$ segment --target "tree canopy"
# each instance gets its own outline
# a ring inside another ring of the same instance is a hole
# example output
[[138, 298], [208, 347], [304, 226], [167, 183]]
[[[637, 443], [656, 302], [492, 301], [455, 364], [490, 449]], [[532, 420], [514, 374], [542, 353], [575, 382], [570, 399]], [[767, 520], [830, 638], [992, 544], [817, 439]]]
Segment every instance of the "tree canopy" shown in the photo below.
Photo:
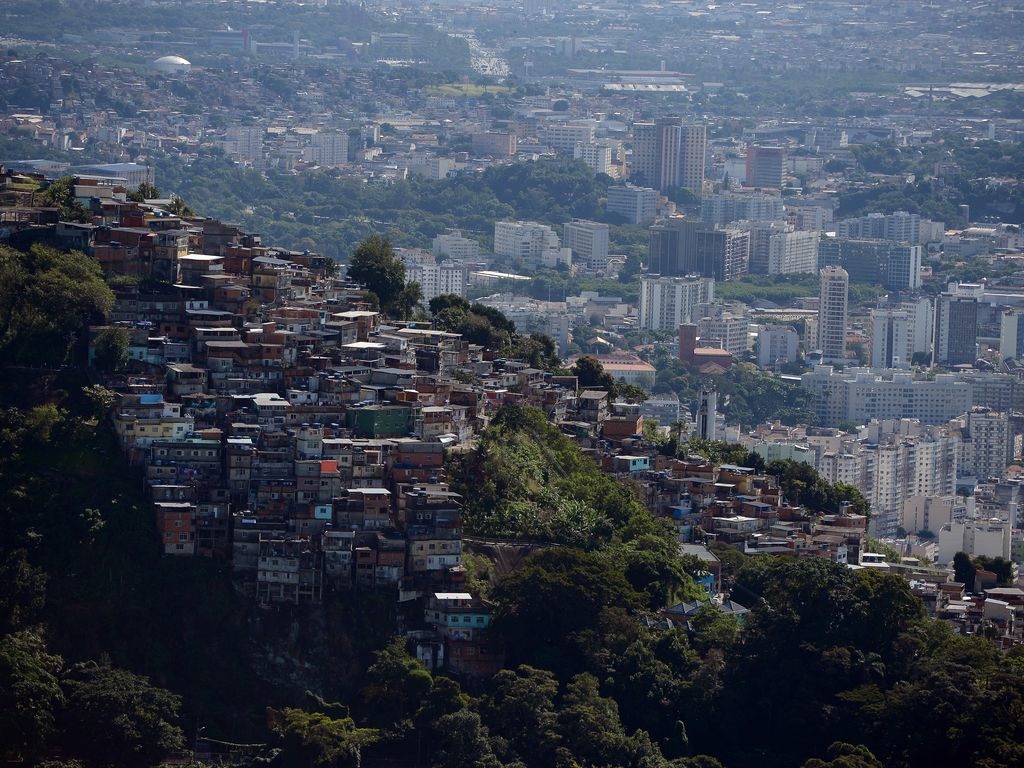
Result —
[[372, 235], [360, 243], [353, 252], [348, 263], [347, 274], [350, 279], [366, 287], [378, 300], [382, 310], [387, 312], [399, 309], [400, 299], [406, 287], [405, 278], [405, 267], [402, 261], [397, 258], [389, 241], [377, 235]]
[[73, 352], [75, 343], [83, 339], [88, 325], [102, 322], [113, 306], [113, 292], [103, 280], [102, 272], [97, 262], [78, 251], [64, 252], [36, 244], [26, 253], [0, 245], [0, 362], [55, 366], [65, 362]]

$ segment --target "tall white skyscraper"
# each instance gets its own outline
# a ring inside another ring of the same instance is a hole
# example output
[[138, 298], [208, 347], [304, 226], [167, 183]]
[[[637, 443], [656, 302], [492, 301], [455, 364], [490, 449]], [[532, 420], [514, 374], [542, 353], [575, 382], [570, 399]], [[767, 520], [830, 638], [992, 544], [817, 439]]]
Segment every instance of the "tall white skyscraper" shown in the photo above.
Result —
[[591, 142], [592, 143], [576, 143], [573, 154], [574, 159], [581, 160], [592, 170], [596, 173], [601, 173], [611, 175], [614, 171], [612, 160], [612, 147]]
[[848, 314], [848, 298], [849, 274], [840, 267], [826, 267], [820, 270], [819, 316], [818, 327], [818, 345], [824, 361], [842, 362], [844, 358], [846, 329]]

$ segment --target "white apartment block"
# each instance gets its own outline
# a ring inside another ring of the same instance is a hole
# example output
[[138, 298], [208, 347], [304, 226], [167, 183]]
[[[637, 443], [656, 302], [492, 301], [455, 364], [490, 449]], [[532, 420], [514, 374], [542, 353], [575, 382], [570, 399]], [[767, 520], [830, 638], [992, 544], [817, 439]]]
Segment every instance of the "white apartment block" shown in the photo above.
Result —
[[954, 495], [943, 495], [941, 496], [914, 496], [906, 500], [903, 505], [900, 526], [910, 533], [915, 533], [921, 531], [929, 531], [937, 535], [942, 527], [955, 521], [962, 522], [967, 516], [967, 507], [962, 498]]
[[801, 206], [789, 206], [787, 210], [787, 217], [797, 230], [809, 230], [820, 231], [828, 228], [833, 219], [831, 207], [827, 209], [821, 206], [811, 205], [803, 205]]
[[713, 303], [715, 280], [691, 275], [690, 277], [642, 277], [641, 282], [639, 327], [643, 329], [676, 331], [681, 323], [692, 323], [701, 316], [698, 314], [700, 305]]
[[227, 129], [223, 146], [225, 153], [242, 161], [250, 162], [263, 157], [263, 146], [265, 130], [262, 126], [232, 126]]
[[892, 537], [901, 521], [905, 504], [910, 497], [953, 495], [958, 457], [959, 437], [956, 430], [945, 426], [927, 427], [908, 419], [872, 421], [860, 431], [856, 439], [843, 440], [838, 449], [825, 451], [818, 460], [818, 472], [830, 482], [844, 482], [858, 487], [869, 502], [875, 516], [872, 522], [872, 535]]
[[543, 138], [546, 144], [557, 151], [569, 153], [573, 153], [577, 144], [594, 144], [596, 132], [596, 123], [592, 120], [573, 121], [548, 124], [543, 130]]
[[1024, 401], [1024, 382], [1015, 375], [969, 369], [965, 371], [959, 371], [954, 374], [956, 380], [966, 383], [972, 390], [972, 405], [985, 407], [994, 410], [1006, 412], [1020, 409], [1020, 403]]
[[814, 273], [818, 267], [818, 250], [820, 231], [773, 231], [768, 234], [767, 251], [767, 271], [769, 275], [781, 274]]
[[870, 361], [872, 368], [892, 368], [909, 369], [913, 357], [914, 321], [910, 314], [902, 309], [872, 309], [871, 316], [871, 352]]
[[1005, 472], [1006, 466], [1014, 459], [1014, 436], [1009, 421], [1009, 415], [982, 407], [975, 407], [954, 422], [962, 428], [961, 437], [960, 476], [972, 476], [982, 481], [986, 481], [991, 478], [1001, 479]]
[[977, 520], [954, 521], [943, 526], [939, 532], [939, 547], [936, 565], [947, 566], [953, 559], [957, 552], [964, 552], [973, 558], [980, 556], [1010, 558], [1011, 530], [1010, 524], [1006, 521], [995, 519]]
[[848, 299], [849, 275], [844, 269], [837, 267], [824, 267], [820, 272], [819, 310], [818, 319], [818, 346], [822, 353], [822, 358], [824, 362], [841, 361], [845, 358], [845, 344], [848, 315]]
[[574, 159], [581, 160], [594, 172], [613, 176], [617, 171], [613, 163], [613, 152], [610, 146], [593, 143], [576, 143], [573, 152]]
[[432, 253], [436, 258], [443, 257], [462, 262], [479, 260], [480, 254], [480, 245], [477, 241], [464, 237], [458, 229], [435, 236], [432, 245]]
[[758, 366], [764, 369], [772, 368], [778, 364], [796, 361], [798, 356], [799, 336], [795, 329], [789, 326], [777, 325], [764, 325], [759, 328], [757, 336], [758, 343], [757, 358]]
[[740, 194], [727, 192], [701, 197], [701, 220], [708, 224], [723, 225], [742, 220], [751, 221], [784, 221], [786, 217], [785, 208], [781, 196], [762, 193]]
[[531, 264], [545, 263], [552, 258], [551, 253], [558, 254], [561, 248], [558, 236], [552, 227], [534, 222], [499, 221], [495, 223], [494, 238], [494, 252], [496, 256], [508, 259], [518, 259]]
[[607, 269], [609, 250], [609, 228], [608, 224], [579, 219], [575, 219], [570, 222], [564, 223], [562, 237], [564, 247], [570, 248], [576, 258], [584, 262], [588, 271], [602, 273]]
[[348, 161], [348, 136], [344, 133], [318, 133], [311, 138], [309, 158], [312, 162], [323, 167], [337, 167], [346, 165]]
[[641, 224], [655, 220], [657, 216], [659, 193], [654, 189], [646, 187], [639, 187], [628, 184], [624, 186], [613, 186], [608, 188], [606, 210], [610, 213], [617, 213], [625, 217], [630, 223]]
[[1024, 310], [1019, 309], [1009, 309], [1003, 312], [1000, 318], [1000, 355], [1003, 360], [1010, 359], [1020, 360], [1024, 355]]
[[417, 261], [406, 265], [406, 280], [418, 282], [422, 291], [424, 303], [438, 296], [452, 294], [464, 297], [468, 283], [468, 268], [460, 263], [448, 261], [436, 265]]
[[828, 365], [820, 365], [801, 377], [802, 385], [810, 396], [809, 406], [815, 410], [819, 423], [824, 426], [836, 426], [847, 422], [866, 423], [873, 419], [916, 419], [926, 424], [943, 424], [970, 410], [973, 394], [971, 385], [952, 374], [939, 374], [933, 379], [915, 379], [911, 373], [877, 371], [865, 368], [851, 368], [838, 372]]
[[908, 302], [894, 306], [877, 308], [871, 311], [871, 326], [870, 363], [872, 368], [890, 368], [909, 369], [916, 354], [930, 355], [933, 322], [932, 307], [929, 300], [922, 299], [915, 302]]
[[456, 167], [455, 162], [450, 158], [424, 153], [416, 153], [407, 160], [406, 167], [408, 173], [423, 176], [432, 180], [440, 180], [446, 178]]
[[905, 302], [898, 305], [878, 308], [871, 311], [871, 368], [896, 368], [909, 369], [915, 354], [930, 354], [932, 334], [934, 324], [932, 303], [927, 298]]
[[715, 310], [697, 321], [698, 345], [705, 347], [712, 346], [726, 350], [735, 357], [743, 356], [749, 349], [749, 336], [750, 322], [747, 316], [721, 310], [720, 306], [716, 306]]
[[854, 239], [874, 239], [917, 244], [923, 244], [941, 239], [944, 228], [943, 222], [934, 222], [903, 210], [892, 214], [871, 213], [865, 216], [840, 220], [837, 226], [838, 237]]

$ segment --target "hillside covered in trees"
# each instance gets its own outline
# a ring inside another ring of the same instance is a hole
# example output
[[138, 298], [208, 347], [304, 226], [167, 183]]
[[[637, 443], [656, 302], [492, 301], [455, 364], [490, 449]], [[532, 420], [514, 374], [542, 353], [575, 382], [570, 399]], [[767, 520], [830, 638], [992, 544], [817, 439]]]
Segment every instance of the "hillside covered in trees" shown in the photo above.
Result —
[[216, 150], [209, 149], [188, 165], [170, 159], [157, 162], [156, 173], [162, 187], [179, 194], [206, 215], [229, 219], [261, 232], [268, 241], [292, 248], [308, 247], [343, 262], [356, 244], [372, 234], [380, 235], [398, 246], [429, 247], [434, 236], [454, 227], [489, 244], [495, 220], [518, 218], [559, 224], [574, 217], [597, 218], [604, 216], [597, 201], [605, 194], [610, 178], [595, 175], [581, 162], [533, 162], [488, 168], [483, 174], [433, 181], [416, 176], [389, 184], [367, 183], [326, 169], [297, 175], [273, 168], [263, 173], [238, 166]]

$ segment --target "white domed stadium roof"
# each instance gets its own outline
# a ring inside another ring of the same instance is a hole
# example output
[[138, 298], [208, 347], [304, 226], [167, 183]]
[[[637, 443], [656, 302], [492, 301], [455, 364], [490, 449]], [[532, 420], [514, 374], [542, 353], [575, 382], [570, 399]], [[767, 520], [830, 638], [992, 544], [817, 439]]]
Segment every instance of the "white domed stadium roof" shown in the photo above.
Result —
[[191, 68], [191, 63], [187, 60], [179, 56], [173, 55], [167, 55], [159, 58], [152, 62], [153, 68], [161, 72], [168, 73], [178, 73], [189, 72]]

